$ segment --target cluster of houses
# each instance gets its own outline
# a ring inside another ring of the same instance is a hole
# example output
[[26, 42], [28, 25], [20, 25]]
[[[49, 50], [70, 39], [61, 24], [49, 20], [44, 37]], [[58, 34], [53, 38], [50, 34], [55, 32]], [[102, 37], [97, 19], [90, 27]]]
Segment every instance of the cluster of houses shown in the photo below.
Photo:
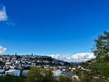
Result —
[[31, 67], [35, 66], [42, 67], [46, 69], [53, 69], [53, 71], [52, 71], [55, 77], [56, 76], [60, 76], [62, 74], [72, 77], [74, 77], [78, 78], [78, 77], [70, 72], [65, 71], [70, 69], [72, 70], [76, 69], [66, 65], [70, 65], [68, 63], [54, 59], [50, 57], [46, 56], [41, 56], [25, 55], [19, 55], [21, 56], [17, 55], [0, 55], [0, 76], [6, 75], [21, 76], [26, 76], [28, 73]]

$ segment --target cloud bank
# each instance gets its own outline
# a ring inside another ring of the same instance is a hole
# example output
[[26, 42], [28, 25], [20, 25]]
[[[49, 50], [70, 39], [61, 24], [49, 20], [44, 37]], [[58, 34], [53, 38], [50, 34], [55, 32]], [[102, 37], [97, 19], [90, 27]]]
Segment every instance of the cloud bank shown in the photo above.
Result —
[[4, 55], [3, 54], [7, 49], [1, 46], [0, 47], [0, 55]]
[[7, 21], [8, 20], [8, 16], [7, 15], [5, 6], [1, 6], [0, 9], [0, 21]]
[[94, 54], [92, 53], [76, 53], [78, 54], [70, 55], [66, 55], [54, 54], [50, 55], [51, 57], [57, 59], [66, 61], [71, 62], [82, 62], [90, 60], [95, 58]]

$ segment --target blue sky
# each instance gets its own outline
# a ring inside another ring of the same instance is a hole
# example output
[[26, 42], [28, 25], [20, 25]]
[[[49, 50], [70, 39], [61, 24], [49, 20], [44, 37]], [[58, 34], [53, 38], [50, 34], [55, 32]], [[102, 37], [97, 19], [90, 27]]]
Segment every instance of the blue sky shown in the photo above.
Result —
[[109, 0], [0, 0], [1, 10], [3, 5], [6, 9], [6, 13], [8, 17], [8, 19], [0, 22], [0, 45], [8, 49], [5, 53], [13, 54], [17, 52], [19, 54], [28, 54], [32, 53], [37, 54], [43, 54], [47, 55], [54, 54], [71, 54], [89, 52], [90, 54], [92, 48], [94, 44], [94, 40], [99, 34], [103, 34], [103, 31], [109, 31]]

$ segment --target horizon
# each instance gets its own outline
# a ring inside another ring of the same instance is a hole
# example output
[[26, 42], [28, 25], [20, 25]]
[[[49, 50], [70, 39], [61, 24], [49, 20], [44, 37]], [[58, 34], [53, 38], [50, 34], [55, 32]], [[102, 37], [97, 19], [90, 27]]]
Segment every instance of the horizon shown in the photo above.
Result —
[[51, 55], [60, 59], [63, 59], [67, 57], [67, 62], [69, 57], [69, 60], [75, 59], [75, 58], [79, 60], [82, 59], [94, 58], [95, 56], [91, 54], [93, 54], [92, 50], [91, 50], [95, 44], [94, 40], [97, 39], [98, 35], [104, 34], [103, 33], [103, 31], [109, 31], [109, 4], [108, 6], [109, 1], [107, 0], [99, 0], [101, 1], [95, 0], [82, 0], [84, 1], [78, 0], [77, 1], [73, 0], [64, 1], [62, 0], [52, 0], [54, 1], [48, 0], [43, 0], [37, 1], [33, 0], [23, 1], [16, 1], [12, 0], [10, 1], [4, 0], [0, 0], [0, 54], [16, 54], [14, 53], [22, 54], [29, 54], [33, 53], [34, 54], [47, 55]]
[[0, 54], [0, 56], [43, 56], [41, 57], [45, 56], [49, 57], [63, 61], [70, 62], [79, 62], [77, 63], [82, 62], [86, 62], [96, 58], [96, 56], [92, 53], [79, 53], [71, 55], [63, 55], [57, 54], [47, 55], [33, 54], [34, 53], [28, 54], [20, 54], [14, 53], [16, 54]]

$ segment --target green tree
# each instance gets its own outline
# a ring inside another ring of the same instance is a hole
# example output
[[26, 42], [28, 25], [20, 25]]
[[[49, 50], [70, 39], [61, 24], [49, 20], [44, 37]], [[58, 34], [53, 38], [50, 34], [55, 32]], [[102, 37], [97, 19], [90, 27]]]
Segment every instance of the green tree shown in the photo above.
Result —
[[54, 82], [55, 80], [55, 79], [51, 70], [44, 69], [39, 67], [32, 67], [29, 72], [27, 76], [28, 81], [31, 82]]
[[63, 75], [60, 75], [59, 77], [59, 81], [57, 82], [72, 82], [71, 78], [67, 76]]
[[19, 77], [13, 76], [7, 75], [9, 76], [0, 76], [0, 82], [27, 82], [27, 79], [23, 77]]
[[109, 32], [104, 32], [104, 35], [100, 35], [99, 34], [98, 39], [95, 40], [95, 46], [93, 50], [94, 54], [96, 57], [96, 62], [94, 64], [96, 65], [94, 65], [96, 69], [100, 72], [101, 76], [106, 76], [104, 77], [109, 78]]

